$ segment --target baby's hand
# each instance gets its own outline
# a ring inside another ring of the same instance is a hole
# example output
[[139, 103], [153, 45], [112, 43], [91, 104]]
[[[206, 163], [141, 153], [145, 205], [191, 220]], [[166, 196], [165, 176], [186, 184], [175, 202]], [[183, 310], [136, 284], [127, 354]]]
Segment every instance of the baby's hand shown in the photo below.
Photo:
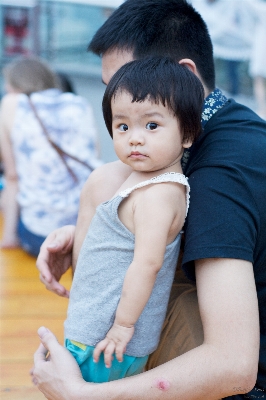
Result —
[[117, 360], [121, 362], [123, 361], [123, 354], [126, 350], [126, 346], [131, 339], [134, 333], [134, 327], [125, 327], [114, 323], [112, 327], [107, 334], [105, 338], [96, 345], [95, 349], [93, 354], [94, 362], [98, 362], [101, 352], [104, 352], [104, 359], [106, 367], [110, 369], [112, 362], [114, 352], [115, 353]]

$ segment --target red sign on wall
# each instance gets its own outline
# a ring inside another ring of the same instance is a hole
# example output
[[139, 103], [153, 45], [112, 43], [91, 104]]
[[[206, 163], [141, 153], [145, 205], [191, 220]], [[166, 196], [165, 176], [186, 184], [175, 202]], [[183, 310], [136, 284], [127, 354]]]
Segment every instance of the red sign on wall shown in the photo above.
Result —
[[24, 55], [30, 53], [29, 35], [30, 13], [30, 8], [21, 7], [5, 6], [3, 9], [4, 40], [4, 46], [3, 51], [5, 55]]

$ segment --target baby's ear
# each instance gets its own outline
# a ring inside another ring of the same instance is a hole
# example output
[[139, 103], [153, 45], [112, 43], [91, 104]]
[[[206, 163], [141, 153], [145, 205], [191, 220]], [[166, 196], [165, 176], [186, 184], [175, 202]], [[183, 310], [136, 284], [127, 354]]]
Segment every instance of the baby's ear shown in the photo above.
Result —
[[192, 140], [188, 139], [184, 140], [182, 144], [183, 148], [188, 148], [192, 146]]

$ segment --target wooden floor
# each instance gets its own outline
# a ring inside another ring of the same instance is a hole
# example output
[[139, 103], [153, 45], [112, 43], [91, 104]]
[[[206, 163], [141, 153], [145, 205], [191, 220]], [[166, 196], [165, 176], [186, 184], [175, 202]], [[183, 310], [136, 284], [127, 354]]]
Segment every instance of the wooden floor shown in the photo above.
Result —
[[[39, 280], [38, 271], [35, 265], [35, 259], [19, 249], [11, 250], [0, 250], [0, 363], [0, 400], [37, 400], [44, 399], [44, 396], [32, 385], [29, 372], [33, 362], [33, 354], [39, 344], [39, 340], [36, 332], [38, 328], [43, 325], [52, 330], [57, 336], [58, 340], [62, 343], [63, 339], [63, 322], [65, 318], [67, 306], [67, 300], [59, 297], [47, 291]], [[64, 284], [69, 288], [71, 283], [71, 276], [69, 272], [63, 280]], [[0, 213], [0, 234], [2, 226], [2, 217]]]

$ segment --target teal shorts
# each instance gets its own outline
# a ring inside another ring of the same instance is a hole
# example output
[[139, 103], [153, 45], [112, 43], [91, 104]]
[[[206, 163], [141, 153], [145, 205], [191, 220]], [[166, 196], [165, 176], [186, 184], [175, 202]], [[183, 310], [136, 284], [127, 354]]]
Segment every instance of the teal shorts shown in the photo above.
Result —
[[101, 353], [98, 363], [93, 362], [93, 356], [94, 346], [87, 346], [77, 342], [66, 339], [65, 342], [65, 347], [69, 350], [76, 360], [80, 368], [84, 380], [88, 382], [100, 383], [112, 381], [139, 374], [139, 373], [143, 372], [144, 367], [148, 359], [148, 356], [142, 357], [133, 357], [123, 354], [123, 362], [119, 362], [114, 355], [111, 367], [107, 369], [105, 366], [103, 353]]

